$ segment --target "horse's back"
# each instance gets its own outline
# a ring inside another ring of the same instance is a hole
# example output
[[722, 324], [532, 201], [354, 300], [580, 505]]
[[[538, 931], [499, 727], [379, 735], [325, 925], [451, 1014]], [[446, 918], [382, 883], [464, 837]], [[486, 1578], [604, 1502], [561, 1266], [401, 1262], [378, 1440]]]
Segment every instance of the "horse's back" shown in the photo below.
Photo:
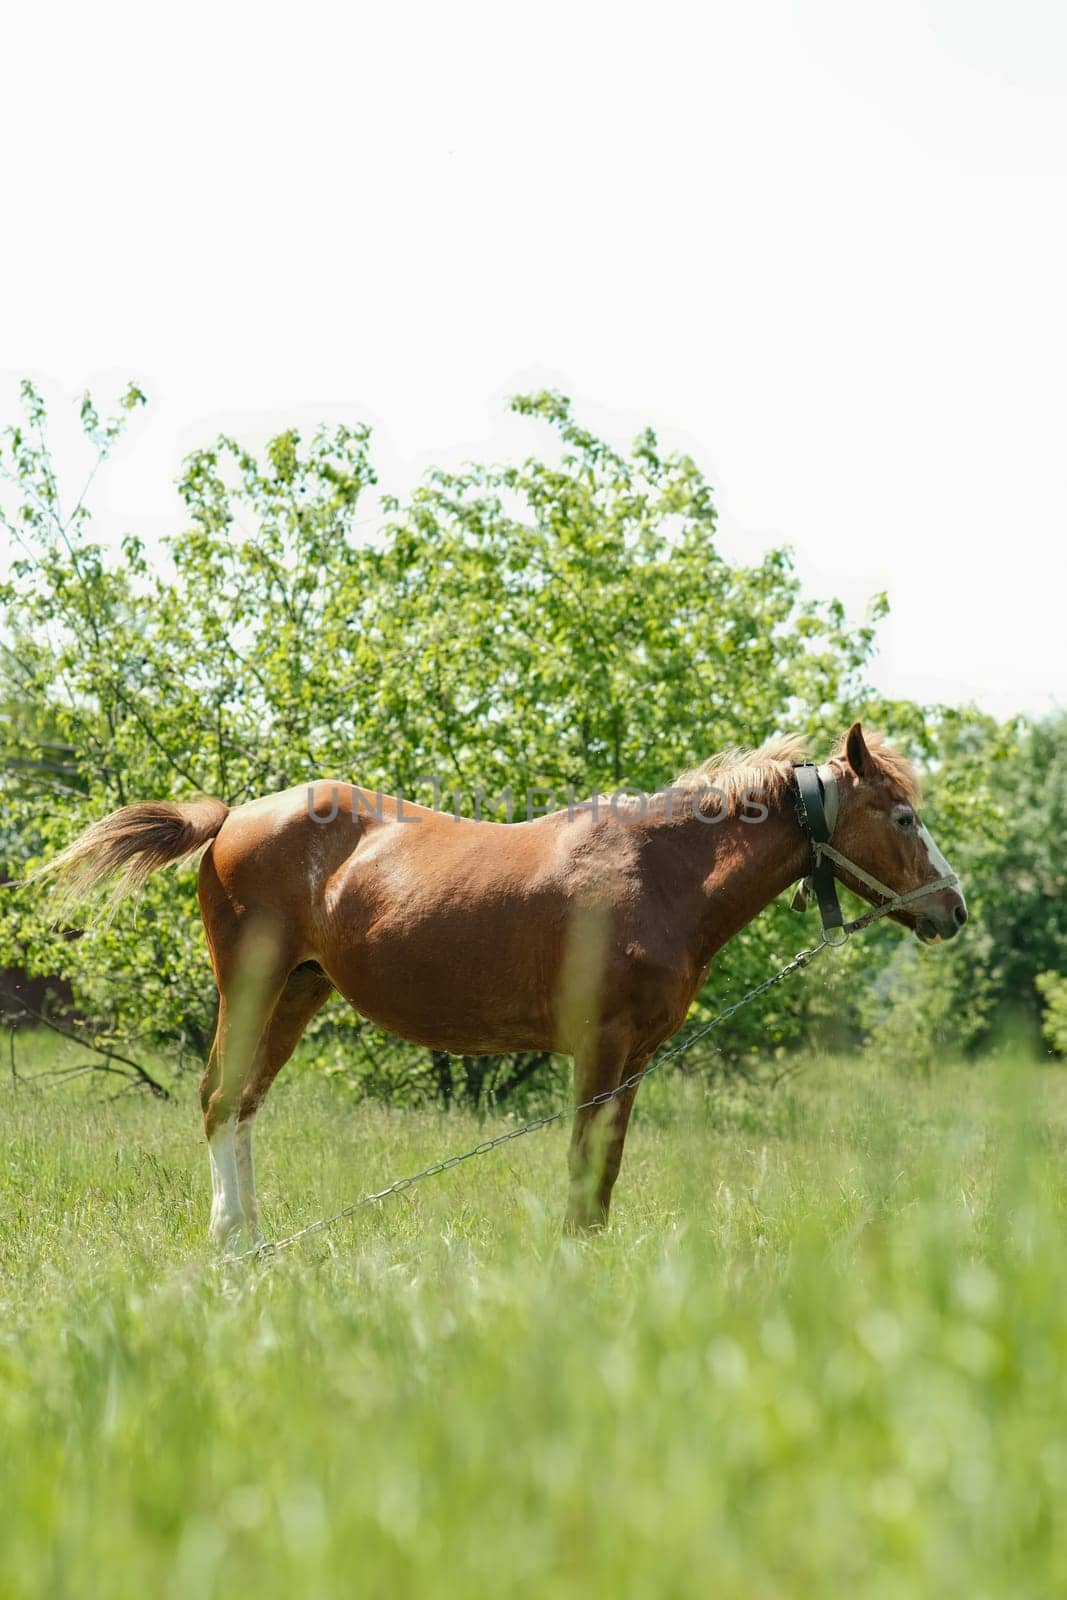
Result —
[[[326, 966], [344, 966], [346, 954], [357, 952], [363, 965], [376, 949], [383, 961], [395, 961], [402, 945], [410, 965], [425, 941], [439, 953], [443, 941], [455, 955], [471, 957], [506, 944], [529, 948], [529, 909], [539, 906], [541, 927], [549, 904], [560, 900], [564, 878], [558, 828], [536, 824], [514, 826], [464, 819], [331, 780], [322, 780], [254, 800], [233, 809], [202, 859], [199, 897], [211, 947], [238, 940], [241, 927], [253, 921], [276, 932], [292, 962], [315, 958]], [[423, 971], [437, 964], [429, 947], [423, 951]]]

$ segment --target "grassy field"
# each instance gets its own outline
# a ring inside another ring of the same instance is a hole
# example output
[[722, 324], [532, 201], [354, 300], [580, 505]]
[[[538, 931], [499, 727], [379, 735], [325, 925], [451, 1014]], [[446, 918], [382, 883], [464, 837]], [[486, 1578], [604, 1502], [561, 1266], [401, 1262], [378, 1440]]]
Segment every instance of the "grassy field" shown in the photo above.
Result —
[[[551, 1129], [443, 1176], [263, 1266], [217, 1270], [204, 1243], [209, 1189], [192, 1088], [174, 1106], [59, 1089], [0, 1088], [0, 1596], [221, 1597], [594, 1596], [1049, 1597], [1067, 1589], [1067, 1078], [1017, 1063], [945, 1068], [931, 1083], [858, 1061], [818, 1062], [777, 1092], [706, 1101], [682, 1081], [656, 1086], [634, 1128], [610, 1233], [587, 1244], [559, 1242], [565, 1133]], [[355, 1107], [326, 1082], [305, 1077], [278, 1087], [262, 1120], [258, 1162], [268, 1228], [278, 1232], [480, 1135], [471, 1118]]]

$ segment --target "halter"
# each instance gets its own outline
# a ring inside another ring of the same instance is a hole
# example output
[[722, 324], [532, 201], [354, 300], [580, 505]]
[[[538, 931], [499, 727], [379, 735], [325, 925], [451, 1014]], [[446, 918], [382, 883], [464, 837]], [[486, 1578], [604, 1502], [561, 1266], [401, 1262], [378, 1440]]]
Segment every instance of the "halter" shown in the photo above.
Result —
[[[842, 938], [833, 942], [843, 943], [851, 933], [882, 916], [945, 888], [957, 887], [959, 881], [955, 873], [950, 872], [902, 894], [885, 885], [834, 848], [830, 843], [839, 812], [838, 779], [831, 766], [804, 762], [795, 765], [798, 800], [798, 817], [811, 846], [812, 856], [811, 871], [796, 888], [790, 903], [793, 909], [804, 912], [813, 893], [819, 908], [824, 934], [828, 937], [831, 929], [842, 929]], [[835, 867], [845, 869], [850, 876], [883, 898], [885, 902], [861, 918], [846, 923], [838, 899]]]

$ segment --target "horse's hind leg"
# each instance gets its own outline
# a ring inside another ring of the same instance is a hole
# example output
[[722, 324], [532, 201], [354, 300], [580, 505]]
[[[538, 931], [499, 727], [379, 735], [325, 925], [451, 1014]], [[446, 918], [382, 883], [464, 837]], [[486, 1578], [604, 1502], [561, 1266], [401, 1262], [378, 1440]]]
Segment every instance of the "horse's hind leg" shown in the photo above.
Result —
[[238, 1111], [272, 1014], [287, 981], [287, 964], [280, 964], [278, 948], [263, 930], [250, 930], [221, 957], [217, 945], [214, 950], [220, 997], [218, 1022], [211, 1054], [199, 1087], [212, 1171], [213, 1199], [210, 1232], [214, 1242], [223, 1247], [245, 1222], [240, 1195], [236, 1141]]
[[209, 1232], [214, 1244], [223, 1249], [239, 1233], [246, 1219], [241, 1199], [237, 1152], [238, 1109], [242, 1092], [255, 1060], [259, 1038], [265, 1026], [265, 1018], [261, 1015], [254, 1021], [246, 1014], [235, 1021], [233, 1004], [223, 992], [220, 996], [219, 1017], [214, 1045], [200, 1085], [201, 1099], [211, 1170], [213, 1196]]
[[244, 1218], [253, 1242], [262, 1243], [255, 1179], [252, 1140], [255, 1116], [275, 1077], [291, 1056], [307, 1024], [332, 992], [333, 985], [316, 963], [306, 963], [291, 971], [270, 1018], [239, 1101], [235, 1145], [239, 1197]]

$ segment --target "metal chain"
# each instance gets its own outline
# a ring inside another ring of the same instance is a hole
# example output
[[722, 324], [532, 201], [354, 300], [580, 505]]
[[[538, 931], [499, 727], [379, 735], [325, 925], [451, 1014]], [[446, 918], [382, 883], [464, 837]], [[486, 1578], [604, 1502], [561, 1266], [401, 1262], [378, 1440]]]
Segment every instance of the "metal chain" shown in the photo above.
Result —
[[[454, 1168], [472, 1158], [486, 1154], [502, 1145], [557, 1122], [571, 1118], [580, 1112], [605, 1105], [621, 1094], [636, 1087], [647, 1077], [687, 1050], [749, 1003], [807, 965], [824, 949], [845, 942], [830, 940], [824, 936], [818, 943], [797, 953], [789, 963], [696, 1029], [688, 1036], [638, 1071], [628, 1076], [612, 1089], [603, 1091], [578, 1104], [541, 1115], [503, 1133], [480, 1142], [469, 1150], [435, 1162], [415, 1173], [395, 1180], [380, 1191], [364, 1195], [332, 1214], [317, 1220], [277, 1240], [265, 1242], [242, 1252], [221, 1258], [220, 1265], [230, 1265], [254, 1258], [264, 1259], [274, 1255], [302, 1240], [325, 1230], [358, 1211], [404, 1191], [423, 1180]], [[878, 916], [893, 907], [879, 908]]]

